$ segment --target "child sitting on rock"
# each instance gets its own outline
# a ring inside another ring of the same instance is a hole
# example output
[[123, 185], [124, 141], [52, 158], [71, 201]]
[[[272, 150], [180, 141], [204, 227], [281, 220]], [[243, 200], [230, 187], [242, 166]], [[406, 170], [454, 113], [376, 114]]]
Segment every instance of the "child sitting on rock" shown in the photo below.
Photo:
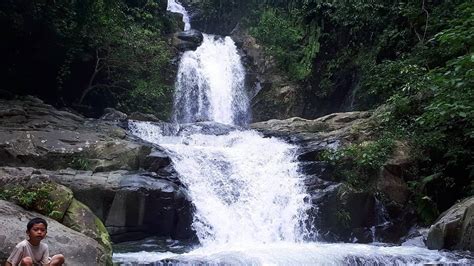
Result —
[[28, 240], [24, 240], [16, 245], [6, 263], [6, 266], [26, 266], [47, 265], [54, 266], [63, 265], [64, 261], [64, 256], [60, 254], [54, 255], [51, 259], [49, 256], [49, 252], [47, 244], [40, 242], [46, 237], [47, 231], [47, 222], [41, 218], [34, 218], [28, 222], [26, 232], [29, 238]]

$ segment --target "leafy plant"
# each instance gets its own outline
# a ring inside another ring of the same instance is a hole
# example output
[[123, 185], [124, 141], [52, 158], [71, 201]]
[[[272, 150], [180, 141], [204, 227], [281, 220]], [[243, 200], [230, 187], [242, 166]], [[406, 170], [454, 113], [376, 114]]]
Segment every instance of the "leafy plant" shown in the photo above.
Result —
[[79, 157], [74, 157], [69, 164], [70, 167], [74, 169], [81, 170], [89, 170], [91, 166], [89, 161], [87, 158]]
[[58, 219], [59, 212], [55, 211], [56, 204], [48, 198], [53, 188], [50, 184], [42, 183], [34, 186], [28, 187], [24, 187], [19, 185], [9, 186], [0, 189], [0, 199], [14, 202], [23, 207], [27, 209], [31, 209], [35, 208], [39, 211], [54, 219]]
[[275, 58], [281, 69], [289, 73], [289, 77], [298, 80], [304, 80], [312, 73], [313, 61], [319, 51], [320, 47], [319, 43], [320, 29], [313, 21], [306, 25], [302, 19], [303, 14], [297, 9], [293, 9], [288, 12], [275, 8], [266, 8], [261, 13], [258, 24], [249, 31], [261, 42], [265, 45], [265, 51]]
[[393, 151], [394, 143], [393, 139], [387, 137], [373, 142], [365, 142], [357, 144], [352, 144], [336, 151], [328, 150], [323, 154], [321, 159], [330, 162], [335, 168], [335, 172], [336, 178], [341, 179], [345, 181], [354, 188], [359, 189], [369, 189], [370, 182], [376, 178], [379, 170], [386, 161]]

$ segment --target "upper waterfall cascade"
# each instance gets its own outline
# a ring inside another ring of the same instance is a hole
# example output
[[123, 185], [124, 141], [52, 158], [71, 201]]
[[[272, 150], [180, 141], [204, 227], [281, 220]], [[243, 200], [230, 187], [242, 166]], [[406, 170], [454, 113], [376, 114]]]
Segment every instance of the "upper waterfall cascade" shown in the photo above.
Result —
[[178, 1], [174, 0], [168, 0], [167, 5], [167, 11], [171, 11], [170, 12], [182, 14], [183, 18], [182, 19], [185, 25], [184, 28], [185, 31], [191, 29], [190, 18], [186, 10]]
[[174, 121], [181, 123], [187, 123], [201, 121], [213, 121], [225, 124], [234, 125], [243, 125], [247, 124], [249, 119], [248, 108], [249, 106], [244, 84], [245, 78], [245, 71], [235, 45], [233, 41], [230, 37], [220, 38], [210, 35], [204, 34], [203, 44], [194, 51], [187, 51], [182, 56], [177, 76], [174, 107]]

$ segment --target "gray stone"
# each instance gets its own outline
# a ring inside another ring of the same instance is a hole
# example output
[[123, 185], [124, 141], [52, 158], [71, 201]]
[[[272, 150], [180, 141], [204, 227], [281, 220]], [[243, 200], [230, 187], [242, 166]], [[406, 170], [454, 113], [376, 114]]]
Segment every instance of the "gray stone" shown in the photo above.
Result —
[[181, 51], [196, 50], [201, 44], [203, 40], [203, 36], [202, 33], [196, 30], [189, 30], [187, 31], [179, 32], [175, 34], [174, 34], [172, 42], [174, 47]]
[[[69, 112], [57, 110], [51, 106], [34, 100], [20, 101], [8, 101], [0, 100], [0, 110], [7, 110], [0, 114], [0, 160], [4, 166], [25, 166], [53, 170], [61, 169], [69, 167], [83, 170], [106, 171], [123, 169], [136, 170], [140, 168], [140, 164], [151, 151], [151, 145], [136, 140], [128, 136], [124, 129], [111, 122], [96, 120], [89, 120]], [[22, 116], [22, 121], [18, 120]]]
[[430, 228], [428, 234], [426, 244], [428, 248], [433, 249], [469, 250], [474, 252], [474, 197], [470, 197], [455, 205], [440, 215], [440, 216]]
[[115, 108], [107, 108], [104, 110], [104, 114], [100, 117], [101, 120], [110, 121], [118, 121], [127, 119], [127, 115], [124, 113], [114, 109]]
[[183, 41], [192, 42], [198, 44], [198, 45], [202, 43], [203, 39], [203, 35], [200, 31], [193, 29], [185, 31], [184, 31], [177, 33], [176, 37]]
[[100, 219], [96, 216], [93, 213], [89, 208], [82, 203], [74, 199], [68, 208], [62, 223], [66, 226], [87, 236], [92, 238], [100, 243], [105, 249], [109, 255], [112, 255], [112, 247], [110, 237], [104, 225]]
[[145, 174], [136, 174], [125, 171], [118, 171], [107, 173], [96, 173], [70, 170], [57, 173], [51, 176], [55, 181], [71, 188], [77, 199], [89, 207], [105, 224], [114, 242], [119, 242], [138, 239], [151, 235], [166, 236], [181, 239], [188, 239], [194, 237], [194, 233], [191, 229], [192, 217], [192, 210], [191, 203], [184, 189], [178, 180], [172, 178], [166, 179], [157, 175]]
[[140, 175], [130, 175], [120, 181], [120, 189], [116, 194], [106, 220], [105, 224], [109, 231], [114, 242], [118, 242], [135, 239], [140, 239], [144, 235], [155, 235], [170, 236], [177, 239], [188, 239], [193, 237], [195, 233], [191, 230], [192, 216], [191, 203], [185, 191], [181, 188], [172, 182], [164, 180], [158, 180], [151, 177]]
[[151, 114], [144, 113], [138, 112], [133, 112], [129, 117], [129, 119], [140, 121], [146, 121], [161, 122], [155, 115]]

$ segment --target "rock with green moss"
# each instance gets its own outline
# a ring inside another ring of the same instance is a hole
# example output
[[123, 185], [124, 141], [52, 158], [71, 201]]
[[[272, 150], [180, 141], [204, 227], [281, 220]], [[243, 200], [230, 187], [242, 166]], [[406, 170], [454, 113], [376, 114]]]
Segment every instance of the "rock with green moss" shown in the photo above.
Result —
[[112, 248], [111, 244], [110, 237], [103, 223], [87, 206], [80, 202], [74, 199], [70, 205], [63, 220], [63, 224], [70, 228], [94, 239], [100, 243], [106, 250], [110, 255], [112, 252]]
[[[62, 220], [73, 199], [73, 193], [70, 189], [51, 180], [50, 180], [48, 175], [43, 175], [36, 171], [23, 171], [24, 177], [18, 169], [9, 168], [4, 168], [0, 170], [0, 198], [6, 200], [13, 202], [25, 208], [36, 211], [42, 214], [50, 217], [58, 221]], [[12, 170], [14, 172], [9, 172], [8, 170]]]
[[61, 221], [65, 215], [70, 205], [73, 200], [73, 192], [68, 188], [62, 185], [52, 182], [48, 183], [49, 192], [46, 198], [38, 200], [35, 204], [35, 209], [41, 213], [46, 215], [58, 221]]

